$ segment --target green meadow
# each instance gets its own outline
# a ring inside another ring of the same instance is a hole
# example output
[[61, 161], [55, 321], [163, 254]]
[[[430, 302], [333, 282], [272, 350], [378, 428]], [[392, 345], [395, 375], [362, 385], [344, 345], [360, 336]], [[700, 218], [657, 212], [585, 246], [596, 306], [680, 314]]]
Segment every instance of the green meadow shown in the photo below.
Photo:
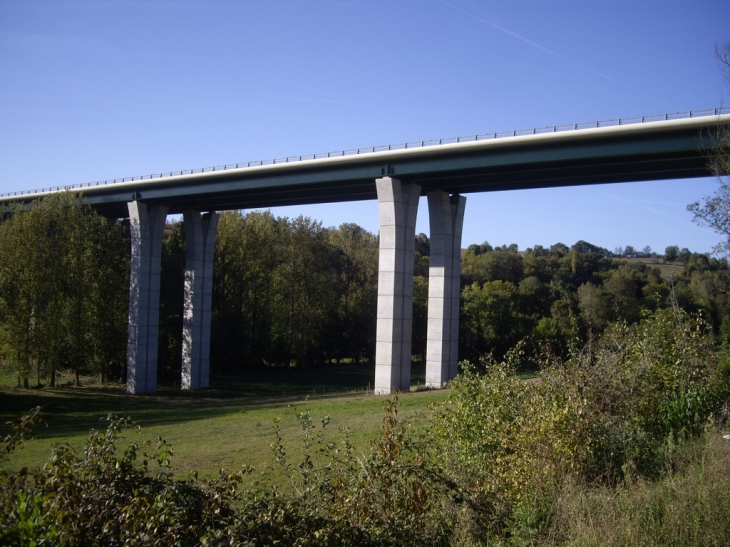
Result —
[[[111, 413], [132, 419], [141, 428], [125, 432], [125, 441], [140, 443], [147, 439], [164, 438], [174, 449], [171, 472], [182, 477], [194, 470], [202, 477], [213, 477], [222, 467], [232, 472], [250, 464], [255, 469], [251, 480], [265, 480], [280, 484], [287, 482], [279, 472], [271, 447], [276, 438], [275, 420], [279, 419], [283, 439], [291, 457], [295, 459], [302, 445], [302, 432], [296, 414], [309, 409], [316, 424], [326, 415], [331, 419], [323, 433], [333, 442], [342, 441], [345, 429], [351, 443], [362, 453], [369, 452], [371, 440], [378, 436], [383, 414], [382, 405], [384, 398], [373, 396], [371, 384], [372, 371], [370, 366], [345, 365], [335, 368], [307, 370], [268, 370], [236, 378], [212, 378], [210, 389], [186, 393], [172, 386], [162, 386], [155, 396], [128, 396], [120, 384], [100, 385], [88, 377], [81, 387], [73, 386], [70, 378], [61, 377], [56, 388], [20, 389], [13, 373], [5, 367], [0, 368], [0, 417], [4, 425], [36, 406], [42, 406], [45, 425], [36, 429], [35, 437], [5, 463], [7, 469], [42, 466], [48, 457], [52, 444], [67, 443], [77, 450], [82, 450], [91, 428], [104, 429], [106, 416]], [[413, 392], [400, 395], [400, 416], [416, 424], [423, 422], [430, 403], [443, 400], [448, 392], [417, 390], [423, 384], [424, 366], [415, 364]]]

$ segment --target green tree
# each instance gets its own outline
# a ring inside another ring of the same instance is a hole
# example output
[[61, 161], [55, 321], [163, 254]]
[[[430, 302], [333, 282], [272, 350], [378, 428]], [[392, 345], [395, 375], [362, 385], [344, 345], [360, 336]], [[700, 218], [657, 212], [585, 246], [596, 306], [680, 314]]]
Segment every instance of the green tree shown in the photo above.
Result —
[[462, 278], [465, 285], [476, 283], [482, 284], [486, 282], [499, 280], [508, 281], [516, 285], [521, 281], [524, 276], [523, 272], [522, 257], [514, 250], [508, 247], [497, 249], [491, 251], [475, 253], [470, 247], [462, 256]]
[[213, 302], [211, 343], [212, 363], [216, 372], [239, 373], [249, 367], [262, 366], [265, 361], [270, 359], [270, 344], [273, 319], [274, 276], [279, 254], [279, 233], [276, 220], [270, 212], [252, 212], [247, 214], [231, 211], [221, 213], [216, 238], [214, 260]]
[[77, 384], [81, 373], [102, 373], [102, 366], [123, 362], [126, 343], [128, 240], [124, 228], [99, 216], [77, 196], [68, 193], [52, 194], [23, 208], [16, 208], [0, 225], [0, 342], [5, 360], [12, 363], [26, 386], [33, 367], [39, 385], [42, 377], [49, 377], [53, 385], [57, 369], [69, 368], [75, 372]]
[[522, 334], [521, 324], [522, 318], [519, 312], [519, 295], [517, 287], [509, 281], [496, 280], [487, 282], [482, 285], [474, 283], [465, 287], [462, 292], [463, 303], [462, 308], [465, 317], [464, 336], [466, 343], [466, 354], [473, 356], [478, 356], [493, 353], [500, 356], [520, 338]]
[[679, 253], [679, 246], [668, 246], [665, 250], [665, 260], [669, 262], [673, 262], [677, 260]]
[[162, 382], [167, 381], [179, 382], [182, 363], [182, 342], [184, 295], [184, 281], [186, 262], [186, 246], [184, 225], [182, 221], [166, 224], [163, 234], [161, 266], [158, 356], [158, 380]]
[[379, 248], [377, 236], [352, 223], [341, 224], [338, 229], [330, 232], [330, 243], [334, 250], [334, 264], [338, 282], [339, 305], [337, 311], [337, 321], [340, 326], [341, 334], [338, 338], [339, 352], [340, 359], [349, 357], [359, 361], [364, 357], [369, 360], [374, 357], [373, 353], [375, 338], [377, 299], [378, 257]]
[[333, 281], [334, 271], [328, 230], [323, 228], [320, 222], [314, 221], [307, 217], [301, 216], [292, 220], [280, 218], [278, 222], [280, 250], [280, 260], [275, 273], [275, 300], [276, 312], [273, 339], [276, 346], [275, 362], [289, 366], [303, 366], [322, 365], [326, 359], [334, 356], [335, 333], [328, 329], [334, 319], [337, 297]]
[[126, 373], [126, 354], [129, 298], [129, 261], [130, 239], [128, 226], [115, 220], [111, 220], [95, 215], [92, 219], [86, 242], [86, 253], [89, 270], [94, 274], [87, 278], [85, 297], [87, 301], [86, 310], [86, 330], [90, 347], [89, 364], [93, 372], [98, 373], [102, 382], [108, 379], [124, 381]]
[[[730, 125], [726, 124], [717, 129], [713, 136], [715, 146], [709, 157], [709, 164], [720, 185], [713, 196], [706, 196], [701, 200], [688, 205], [687, 209], [694, 214], [694, 223], [709, 227], [726, 239], [714, 246], [714, 252], [718, 254], [730, 255], [730, 177]], [[716, 59], [725, 78], [726, 86], [730, 92], [730, 41], [716, 45]]]

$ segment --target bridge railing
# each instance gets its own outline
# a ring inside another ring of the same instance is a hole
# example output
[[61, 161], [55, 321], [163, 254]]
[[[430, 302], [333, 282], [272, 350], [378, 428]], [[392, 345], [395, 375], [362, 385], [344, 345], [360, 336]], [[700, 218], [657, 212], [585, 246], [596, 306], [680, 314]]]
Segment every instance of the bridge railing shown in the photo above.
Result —
[[472, 135], [440, 139], [435, 139], [351, 149], [329, 152], [253, 161], [199, 168], [157, 173], [147, 175], [110, 179], [99, 181], [58, 186], [53, 186], [37, 189], [4, 193], [0, 197], [12, 197], [59, 191], [80, 189], [126, 182], [149, 180], [204, 173], [288, 163], [295, 163], [317, 159], [369, 154], [386, 151], [418, 148], [465, 142], [491, 140], [521, 136], [572, 131], [594, 128], [637, 124], [662, 121], [713, 116], [730, 113], [730, 107], [721, 107], [712, 109], [694, 110], [646, 116], [639, 116], [570, 124], [547, 126], [516, 130]]

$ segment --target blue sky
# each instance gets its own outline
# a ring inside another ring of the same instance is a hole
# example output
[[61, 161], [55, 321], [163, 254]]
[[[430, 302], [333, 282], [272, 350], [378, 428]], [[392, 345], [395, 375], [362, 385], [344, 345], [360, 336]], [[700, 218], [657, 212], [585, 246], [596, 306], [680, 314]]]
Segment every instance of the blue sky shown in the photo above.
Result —
[[[463, 0], [377, 1], [133, 1], [67, 1], [0, 0], [0, 192], [383, 144], [714, 107], [729, 101], [714, 55], [714, 43], [730, 40], [730, 1], [491, 1]], [[685, 205], [715, 191], [714, 179], [683, 180], [468, 195], [463, 243], [518, 244], [520, 248], [584, 240], [611, 249], [628, 245], [660, 251], [673, 244], [707, 253], [721, 237], [693, 224]], [[377, 204], [373, 202], [272, 209], [275, 215], [307, 215], [330, 227], [351, 221], [377, 232]], [[428, 233], [427, 208], [422, 200], [417, 230]]]

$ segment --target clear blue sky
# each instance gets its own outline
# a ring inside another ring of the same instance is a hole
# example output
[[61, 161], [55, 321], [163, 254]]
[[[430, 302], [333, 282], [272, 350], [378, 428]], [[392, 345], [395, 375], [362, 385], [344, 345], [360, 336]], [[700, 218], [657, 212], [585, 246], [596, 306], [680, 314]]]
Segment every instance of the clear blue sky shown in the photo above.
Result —
[[[182, 1], [128, 0], [64, 1], [0, 0], [0, 192], [348, 148], [719, 106], [729, 101], [714, 55], [714, 43], [730, 40], [730, 1], [536, 1], [423, 0], [419, 1]], [[521, 247], [584, 240], [611, 249], [628, 245], [660, 251], [672, 244], [707, 253], [720, 237], [693, 224], [685, 205], [715, 191], [714, 179], [689, 180], [468, 195], [463, 243], [516, 243]], [[359, 203], [272, 209], [274, 215], [307, 215], [330, 227], [351, 221], [377, 232], [377, 203]], [[428, 233], [427, 210], [422, 201], [417, 230]]]

